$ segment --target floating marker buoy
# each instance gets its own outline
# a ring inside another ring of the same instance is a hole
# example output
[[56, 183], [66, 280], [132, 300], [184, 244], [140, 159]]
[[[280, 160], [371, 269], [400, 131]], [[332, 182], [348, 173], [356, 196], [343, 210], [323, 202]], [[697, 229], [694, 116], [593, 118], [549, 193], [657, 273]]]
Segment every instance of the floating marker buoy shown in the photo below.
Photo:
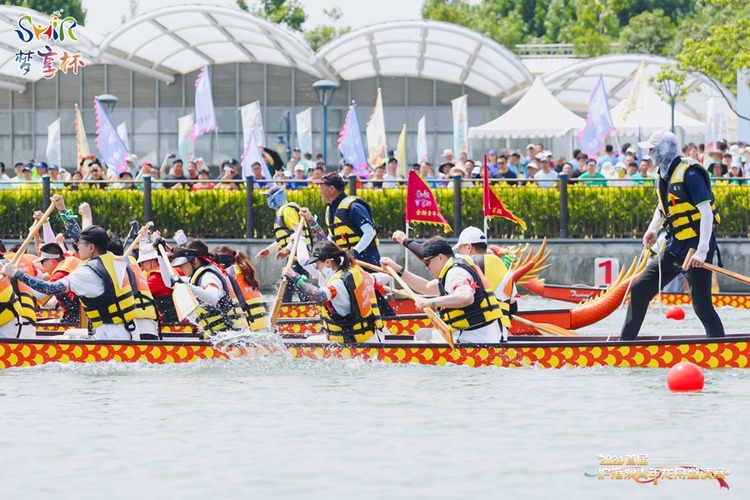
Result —
[[685, 313], [682, 307], [677, 305], [667, 307], [666, 314], [666, 318], [669, 319], [679, 320], [683, 320], [685, 316]]
[[670, 369], [667, 376], [667, 385], [671, 391], [699, 391], [703, 389], [705, 380], [702, 369], [693, 363], [689, 362], [680, 362]]

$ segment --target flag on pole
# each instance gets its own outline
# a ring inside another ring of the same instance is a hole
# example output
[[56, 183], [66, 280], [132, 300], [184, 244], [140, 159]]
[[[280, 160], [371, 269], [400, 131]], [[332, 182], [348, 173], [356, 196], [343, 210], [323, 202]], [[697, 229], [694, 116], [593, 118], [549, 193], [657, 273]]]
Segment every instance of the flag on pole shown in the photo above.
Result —
[[111, 168], [115, 169], [118, 174], [126, 170], [125, 163], [129, 155], [129, 151], [118, 134], [116, 129], [110, 119], [100, 102], [94, 98], [94, 106], [97, 130], [96, 144], [102, 156], [103, 161]]
[[185, 162], [189, 161], [192, 156], [194, 156], [194, 143], [191, 138], [190, 133], [194, 125], [195, 119], [195, 115], [192, 113], [178, 118], [178, 149], [180, 157]]
[[130, 147], [129, 142], [128, 131], [126, 122], [121, 122], [117, 127], [117, 132], [124, 144], [128, 150]]
[[704, 161], [706, 167], [712, 163], [713, 159], [709, 152], [713, 150], [717, 149], [717, 144], [720, 140], [728, 138], [727, 123], [726, 115], [715, 105], [719, 97], [715, 96], [710, 96], [707, 101], [706, 112], [706, 131]]
[[420, 163], [425, 161], [429, 161], [427, 142], [426, 131], [426, 119], [423, 115], [418, 122], [417, 133], [417, 143], [416, 147], [417, 153], [417, 161]]
[[584, 126], [579, 133], [577, 137], [582, 150], [588, 155], [596, 155], [600, 150], [603, 142], [615, 129], [610, 112], [607, 96], [601, 74], [596, 84], [589, 97], [588, 115]]
[[407, 170], [406, 147], [406, 141], [407, 131], [406, 124], [404, 124], [400, 135], [398, 140], [397, 147], [395, 154], [399, 166], [397, 174], [405, 178]]
[[442, 225], [445, 232], [451, 232], [451, 227], [443, 216], [431, 190], [421, 177], [414, 170], [410, 170], [408, 178], [407, 187], [406, 208], [405, 221], [407, 225], [411, 223], [420, 223]]
[[243, 130], [243, 144], [248, 144], [249, 135], [252, 134], [255, 136], [255, 141], [258, 146], [265, 146], [265, 133], [263, 123], [262, 112], [259, 101], [255, 101], [239, 108], [241, 113], [241, 118]]
[[243, 178], [254, 175], [252, 168], [252, 165], [257, 162], [260, 163], [263, 175], [265, 180], [272, 180], [272, 176], [263, 156], [262, 152], [262, 147], [257, 144], [255, 134], [250, 134], [244, 151], [241, 158], [242, 174]]
[[366, 127], [366, 133], [368, 156], [369, 163], [374, 167], [385, 163], [387, 151], [387, 142], [382, 101], [381, 89], [378, 87], [376, 101], [373, 112]]
[[60, 130], [61, 120], [59, 117], [48, 126], [48, 142], [46, 150], [46, 157], [48, 165], [54, 165], [61, 166], [61, 134]]
[[486, 163], [483, 168], [483, 179], [484, 193], [483, 198], [484, 216], [487, 220], [497, 216], [511, 221], [517, 224], [525, 231], [527, 226], [524, 220], [516, 216], [509, 210], [498, 196], [492, 189], [489, 182], [489, 170]]
[[339, 134], [338, 143], [338, 148], [344, 160], [354, 166], [354, 173], [361, 178], [365, 178], [369, 176], [369, 172], [367, 162], [367, 156], [365, 152], [358, 120], [356, 112], [356, 105], [352, 103], [347, 114], [343, 127]]
[[[75, 106], [75, 128], [76, 134], [77, 156], [77, 161], [79, 165], [82, 159], [90, 155], [90, 152], [85, 129], [80, 111], [77, 104]], [[63, 165], [57, 165], [61, 167]]]
[[217, 126], [213, 102], [209, 70], [208, 66], [204, 66], [199, 73], [195, 83], [195, 112], [196, 120], [191, 133], [191, 139], [194, 141], [203, 134], [217, 129]]
[[296, 125], [298, 146], [303, 155], [312, 153], [312, 108], [308, 108], [296, 115]]
[[470, 157], [468, 138], [468, 95], [464, 95], [452, 100], [453, 126], [453, 135], [454, 151], [456, 155], [463, 151]]

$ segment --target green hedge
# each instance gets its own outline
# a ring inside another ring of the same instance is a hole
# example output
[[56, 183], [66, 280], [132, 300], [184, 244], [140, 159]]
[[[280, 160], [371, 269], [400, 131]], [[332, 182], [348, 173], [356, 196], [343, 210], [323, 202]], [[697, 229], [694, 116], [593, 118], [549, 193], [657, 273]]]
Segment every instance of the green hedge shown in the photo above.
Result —
[[[655, 201], [653, 188], [644, 186], [625, 188], [591, 187], [572, 185], [568, 188], [569, 225], [568, 236], [572, 238], [587, 238], [640, 237], [650, 221]], [[245, 191], [208, 190], [191, 193], [184, 190], [157, 190], [152, 191], [152, 216], [158, 228], [170, 234], [181, 227], [189, 234], [209, 238], [243, 238], [245, 234]], [[531, 187], [496, 187], [496, 191], [511, 211], [526, 221], [528, 228], [524, 233], [518, 225], [497, 218], [489, 223], [491, 237], [508, 239], [521, 238], [558, 237], [560, 229], [560, 195], [557, 190]], [[61, 190], [69, 207], [75, 207], [84, 200], [91, 204], [95, 221], [120, 236], [126, 235], [131, 220], [143, 221], [144, 194], [138, 191], [72, 190]], [[24, 237], [31, 222], [31, 214], [42, 207], [42, 190], [1, 190], [0, 195], [0, 234], [4, 238]], [[715, 186], [714, 191], [723, 221], [717, 231], [719, 237], [750, 237], [750, 186]], [[380, 190], [360, 189], [358, 193], [372, 205], [377, 224], [383, 227], [381, 236], [386, 237], [394, 230], [404, 228], [405, 188]], [[462, 225], [483, 226], [481, 187], [462, 188]], [[253, 196], [255, 238], [268, 238], [272, 237], [273, 211], [266, 206], [265, 197], [255, 190]], [[325, 209], [316, 188], [289, 191], [289, 199], [322, 216]], [[453, 189], [439, 188], [433, 191], [447, 221], [453, 226]], [[420, 238], [442, 233], [442, 229], [436, 226], [419, 224], [412, 228], [412, 234]], [[53, 228], [59, 231], [62, 227], [60, 220], [53, 216]]]

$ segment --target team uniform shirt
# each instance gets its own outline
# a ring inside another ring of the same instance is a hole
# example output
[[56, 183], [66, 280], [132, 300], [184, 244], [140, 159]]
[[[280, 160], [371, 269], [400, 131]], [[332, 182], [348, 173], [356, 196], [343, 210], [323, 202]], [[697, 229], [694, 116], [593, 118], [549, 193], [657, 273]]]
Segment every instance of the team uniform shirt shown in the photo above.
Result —
[[194, 285], [190, 285], [197, 298], [211, 306], [216, 307], [219, 301], [222, 297], [224, 293], [224, 287], [218, 276], [210, 272], [204, 272], [200, 278], [199, 286]]
[[[353, 227], [360, 228], [365, 224], [371, 225], [374, 229], [374, 222], [370, 218], [367, 208], [359, 202], [353, 202], [349, 208], [349, 215], [351, 223]], [[377, 245], [372, 242], [364, 251], [360, 253], [358, 259], [375, 265], [379, 265], [380, 255]], [[330, 205], [330, 213], [334, 215], [341, 201], [346, 197], [341, 196]], [[334, 237], [328, 237], [335, 242]]]
[[[688, 168], [685, 173], [684, 180], [684, 185], [686, 192], [694, 206], [711, 202], [711, 193], [707, 184], [701, 173], [694, 170], [694, 168]], [[693, 238], [681, 241], [670, 235], [667, 241], [666, 250], [676, 256], [682, 256], [687, 254], [689, 249], [696, 248], [700, 238]], [[714, 232], [711, 236], [709, 244], [709, 254], [715, 253], [717, 246]]]
[[[492, 323], [472, 330], [458, 330], [453, 333], [454, 342], [459, 343], [499, 343], [502, 339], [502, 331], [498, 321], [493, 321]], [[473, 293], [477, 285], [470, 274], [466, 270], [459, 267], [454, 267], [449, 270], [445, 276], [445, 289], [448, 294], [467, 289]]]

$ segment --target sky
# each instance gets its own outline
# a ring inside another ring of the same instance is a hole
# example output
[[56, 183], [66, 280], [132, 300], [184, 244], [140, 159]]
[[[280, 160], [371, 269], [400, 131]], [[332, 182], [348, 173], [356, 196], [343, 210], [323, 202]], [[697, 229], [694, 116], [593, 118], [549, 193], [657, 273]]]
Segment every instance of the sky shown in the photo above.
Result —
[[[328, 24], [329, 20], [322, 9], [338, 6], [343, 14], [337, 26], [349, 26], [353, 29], [388, 21], [421, 19], [422, 0], [299, 0], [308, 16], [304, 27], [312, 28], [321, 24]], [[83, 6], [87, 11], [86, 26], [102, 34], [108, 33], [120, 26], [122, 16], [129, 16], [129, 0], [83, 0]], [[235, 0], [149, 0], [139, 0], [138, 5], [138, 14], [164, 7], [189, 4], [236, 6]], [[246, 0], [249, 6], [257, 5], [258, 1]]]

